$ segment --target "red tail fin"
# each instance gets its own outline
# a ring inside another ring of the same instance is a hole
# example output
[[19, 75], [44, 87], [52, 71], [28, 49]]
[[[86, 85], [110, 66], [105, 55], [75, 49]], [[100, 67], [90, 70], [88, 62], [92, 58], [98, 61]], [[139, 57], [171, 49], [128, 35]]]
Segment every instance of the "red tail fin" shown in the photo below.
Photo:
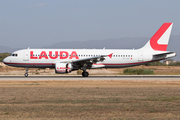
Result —
[[142, 49], [151, 49], [157, 51], [166, 51], [168, 44], [171, 31], [173, 23], [164, 23], [159, 29], [152, 37], [148, 42]]

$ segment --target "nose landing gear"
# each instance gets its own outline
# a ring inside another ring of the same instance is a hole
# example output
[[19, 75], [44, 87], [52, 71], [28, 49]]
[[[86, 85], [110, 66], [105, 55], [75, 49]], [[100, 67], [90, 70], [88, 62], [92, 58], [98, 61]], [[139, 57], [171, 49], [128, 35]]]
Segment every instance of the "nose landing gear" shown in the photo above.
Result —
[[26, 73], [23, 75], [26, 77], [28, 77], [28, 68], [26, 68]]

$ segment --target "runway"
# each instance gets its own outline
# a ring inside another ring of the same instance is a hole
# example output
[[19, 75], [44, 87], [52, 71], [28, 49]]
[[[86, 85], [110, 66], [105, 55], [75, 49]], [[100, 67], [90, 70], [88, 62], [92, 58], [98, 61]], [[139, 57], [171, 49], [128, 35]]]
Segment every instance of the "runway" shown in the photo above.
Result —
[[57, 76], [30, 76], [26, 77], [22, 76], [0, 76], [0, 81], [58, 81], [75, 80], [83, 80], [81, 81], [86, 80], [160, 80], [167, 81], [171, 80], [180, 81], [180, 75], [125, 75], [109, 76], [94, 76], [84, 77], [76, 75], [74, 76], [69, 76], [71, 75], [67, 76], [59, 76], [55, 75]]

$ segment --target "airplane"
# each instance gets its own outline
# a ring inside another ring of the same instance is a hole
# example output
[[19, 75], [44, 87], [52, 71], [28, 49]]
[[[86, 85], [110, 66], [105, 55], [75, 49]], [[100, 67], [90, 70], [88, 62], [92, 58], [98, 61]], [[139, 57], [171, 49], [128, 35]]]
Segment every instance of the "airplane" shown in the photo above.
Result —
[[31, 48], [16, 51], [14, 52], [3, 60], [4, 64], [15, 67], [25, 67], [26, 71], [24, 75], [26, 77], [28, 77], [28, 68], [55, 68], [55, 73], [60, 74], [69, 73], [72, 71], [79, 70], [79, 69], [83, 70], [82, 75], [83, 77], [87, 77], [90, 75], [89, 74], [86, 69], [108, 68], [121, 68], [134, 66], [146, 64], [151, 62], [163, 60], [169, 58], [176, 56], [176, 53], [171, 51], [166, 51], [168, 44], [170, 36], [173, 23], [164, 23], [159, 29], [152, 37], [142, 48], [138, 49], [83, 49], [29, 49]]

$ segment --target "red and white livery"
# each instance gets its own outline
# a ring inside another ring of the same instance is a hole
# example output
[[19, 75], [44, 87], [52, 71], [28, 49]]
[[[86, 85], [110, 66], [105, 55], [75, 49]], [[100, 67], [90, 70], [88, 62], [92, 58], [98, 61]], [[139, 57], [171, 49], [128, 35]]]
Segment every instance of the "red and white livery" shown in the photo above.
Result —
[[20, 50], [13, 52], [11, 56], [6, 57], [3, 61], [6, 65], [17, 67], [27, 67], [25, 75], [27, 78], [28, 74], [28, 68], [55, 68], [55, 72], [61, 74], [65, 73], [69, 73], [72, 71], [81, 69], [82, 70], [83, 70], [82, 76], [84, 77], [88, 77], [89, 73], [85, 70], [87, 69], [104, 68], [118, 68], [134, 66], [145, 64], [147, 63], [161, 60], [176, 56], [176, 52], [166, 51], [168, 44], [171, 31], [173, 23], [164, 23], [148, 42], [147, 42], [145, 46], [139, 49], [84, 49], [30, 49], [26, 49]]

